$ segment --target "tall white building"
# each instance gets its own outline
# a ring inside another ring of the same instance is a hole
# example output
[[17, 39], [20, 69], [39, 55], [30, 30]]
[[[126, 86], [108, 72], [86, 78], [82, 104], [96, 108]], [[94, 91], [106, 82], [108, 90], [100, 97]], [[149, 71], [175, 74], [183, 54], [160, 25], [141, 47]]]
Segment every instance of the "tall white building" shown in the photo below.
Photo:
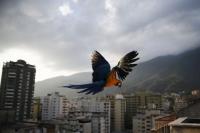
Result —
[[60, 100], [59, 98], [60, 102], [60, 106], [59, 113], [59, 117], [63, 117], [67, 115], [71, 106], [71, 105], [68, 99], [64, 96], [60, 95]]
[[119, 94], [115, 96], [114, 107], [114, 131], [118, 132], [122, 132], [124, 129], [124, 125], [125, 117], [124, 119], [126, 108], [126, 102], [123, 96], [124, 95], [119, 95]]
[[119, 94], [115, 95], [107, 95], [106, 98], [110, 103], [111, 108], [110, 111], [111, 109], [110, 120], [111, 118], [110, 126], [111, 132], [123, 132], [125, 128], [125, 121], [126, 105], [126, 101], [123, 95]]
[[41, 97], [42, 111], [42, 120], [51, 120], [59, 117], [63, 117], [65, 114], [66, 116], [69, 110], [69, 103], [66, 97], [61, 95], [60, 96], [58, 92], [54, 92], [56, 93], [48, 94], [47, 96]]

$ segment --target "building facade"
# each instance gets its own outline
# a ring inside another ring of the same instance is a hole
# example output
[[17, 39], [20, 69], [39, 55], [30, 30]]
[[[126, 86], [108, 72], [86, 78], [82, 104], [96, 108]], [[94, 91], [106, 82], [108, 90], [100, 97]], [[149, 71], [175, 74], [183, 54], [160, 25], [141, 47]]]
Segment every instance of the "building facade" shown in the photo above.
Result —
[[69, 111], [69, 103], [68, 99], [64, 96], [61, 95], [57, 92], [54, 93], [46, 95], [48, 96], [41, 97], [42, 114], [42, 120], [50, 120], [55, 119], [60, 117], [64, 117]]
[[35, 79], [35, 73], [36, 71], [35, 66], [28, 64], [24, 61], [23, 60], [19, 60], [16, 62], [11, 61], [3, 64], [2, 77], [1, 81], [0, 96], [0, 109], [5, 110], [11, 110], [15, 111], [16, 121], [21, 121], [32, 118], [31, 117], [31, 113], [33, 102], [33, 98]]
[[125, 119], [126, 107], [126, 102], [123, 96], [124, 95], [119, 95], [119, 94], [115, 96], [114, 109], [114, 131], [117, 132], [121, 132], [125, 130], [124, 123]]
[[126, 105], [125, 122], [125, 128], [128, 129], [132, 129], [132, 120], [133, 116], [135, 116], [139, 108], [152, 108], [152, 107], [157, 109], [161, 109], [162, 105], [162, 96], [159, 94], [143, 93], [136, 93], [138, 94], [126, 95], [124, 97], [126, 101]]
[[141, 101], [139, 100], [141, 100], [140, 96], [132, 95], [125, 95], [126, 105], [125, 121], [125, 128], [128, 129], [132, 129], [132, 117], [136, 115], [137, 111], [137, 108], [141, 106]]
[[65, 117], [66, 123], [67, 123], [66, 128], [68, 132], [82, 132], [84, 129], [80, 121], [81, 120], [86, 120], [91, 122], [91, 132], [94, 133], [110, 133], [110, 102], [105, 99], [91, 98], [82, 97], [80, 98], [74, 99], [73, 101], [69, 101], [73, 103], [70, 106], [70, 110], [66, 118]]
[[142, 109], [140, 113], [139, 111], [135, 117], [133, 117], [133, 133], [151, 133], [151, 129], [153, 128], [153, 125], [155, 125], [155, 120], [154, 122], [155, 117], [159, 116], [160, 114], [160, 110], [154, 109], [143, 109], [143, 111]]
[[188, 106], [188, 104], [187, 100], [182, 97], [176, 97], [174, 103], [175, 101], [174, 106], [174, 111], [177, 112], [184, 108]]
[[110, 103], [110, 132], [113, 132], [114, 130], [115, 114], [114, 116], [115, 106], [115, 96], [113, 95], [107, 95], [106, 98]]
[[33, 113], [32, 111], [32, 117], [33, 121], [40, 121], [41, 119], [41, 112], [42, 110], [41, 109], [42, 105], [41, 107], [41, 102], [39, 97], [34, 97], [33, 102], [33, 111], [32, 109]]
[[92, 122], [92, 132], [99, 133], [110, 133], [110, 102], [104, 99], [80, 99], [82, 100], [78, 100], [77, 111], [83, 112], [87, 112], [87, 113], [91, 114], [91, 116], [90, 118]]

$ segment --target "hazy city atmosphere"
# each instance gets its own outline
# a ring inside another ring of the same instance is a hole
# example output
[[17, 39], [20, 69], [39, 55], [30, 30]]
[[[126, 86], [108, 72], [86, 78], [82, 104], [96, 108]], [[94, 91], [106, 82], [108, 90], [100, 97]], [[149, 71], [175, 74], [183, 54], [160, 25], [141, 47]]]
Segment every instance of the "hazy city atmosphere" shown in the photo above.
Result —
[[0, 133], [200, 133], [200, 127], [200, 36], [200, 0], [170, 0], [166, 1], [152, 0], [60, 0], [52, 0], [0, 0], [0, 75], [1, 79], [0, 88]]

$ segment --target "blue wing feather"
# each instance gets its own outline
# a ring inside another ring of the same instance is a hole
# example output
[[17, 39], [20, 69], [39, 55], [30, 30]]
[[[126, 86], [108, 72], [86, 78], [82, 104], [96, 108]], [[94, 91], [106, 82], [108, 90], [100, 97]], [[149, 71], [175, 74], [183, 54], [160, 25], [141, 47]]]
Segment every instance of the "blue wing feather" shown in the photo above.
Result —
[[108, 75], [110, 72], [110, 64], [105, 59], [99, 52], [95, 51], [92, 56], [92, 64], [93, 74], [92, 72], [93, 80], [92, 78], [93, 83], [88, 84], [74, 85], [62, 86], [64, 87], [76, 89], [84, 89], [78, 92], [80, 93], [91, 94], [95, 94], [103, 90], [104, 84], [105, 86], [106, 79]]
[[98, 67], [93, 71], [92, 76], [93, 77], [92, 81], [94, 82], [102, 80], [106, 80], [107, 77], [110, 71], [110, 66], [107, 64], [103, 64], [105, 65], [102, 65]]
[[110, 64], [108, 62], [99, 52], [95, 51], [93, 54], [92, 59], [92, 65], [93, 71], [92, 75], [93, 77], [92, 81], [94, 82], [102, 80], [106, 80], [107, 77], [110, 71]]
[[63, 87], [75, 89], [84, 89], [78, 92], [80, 93], [93, 94], [93, 95], [103, 90], [103, 87], [105, 83], [105, 81], [99, 81], [97, 82], [90, 83], [88, 84], [74, 85], [63, 86]]

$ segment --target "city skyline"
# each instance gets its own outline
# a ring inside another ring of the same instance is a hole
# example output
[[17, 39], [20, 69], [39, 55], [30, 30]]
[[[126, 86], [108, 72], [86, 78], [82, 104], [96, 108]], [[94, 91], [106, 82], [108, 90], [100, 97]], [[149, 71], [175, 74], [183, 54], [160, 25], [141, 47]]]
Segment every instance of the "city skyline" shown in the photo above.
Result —
[[200, 25], [199, 21], [200, 15], [200, 2], [197, 0], [186, 1], [188, 0], [152, 1], [141, 0], [129, 1], [118, 1], [106, 0], [100, 1], [89, 0], [41, 1], [30, 1], [18, 0], [4, 1], [0, 1], [0, 29], [1, 27], [0, 35], [0, 65], [2, 68], [3, 62], [12, 61], [16, 61], [22, 59], [31, 64], [35, 65], [37, 69], [36, 80], [37, 81], [61, 75], [70, 75], [77, 72], [91, 71], [90, 58], [93, 51], [97, 50], [107, 57], [112, 66], [126, 53], [133, 50], [137, 50], [140, 54], [141, 61], [145, 61], [153, 58], [159, 56], [171, 54], [176, 54], [200, 46], [200, 41], [199, 37], [200, 33], [199, 29]]

